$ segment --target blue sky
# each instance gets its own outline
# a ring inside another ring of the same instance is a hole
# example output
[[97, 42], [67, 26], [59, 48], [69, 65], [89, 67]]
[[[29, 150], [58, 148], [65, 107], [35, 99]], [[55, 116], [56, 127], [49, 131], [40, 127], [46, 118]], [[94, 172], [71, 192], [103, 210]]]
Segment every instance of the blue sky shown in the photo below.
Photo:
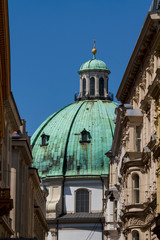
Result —
[[115, 96], [121, 81], [128, 62], [137, 40], [149, 8], [151, 4], [151, 0], [136, 0], [132, 1], [124, 0], [120, 1], [116, 0], [61, 0], [57, 1], [53, 0], [8, 0], [9, 12], [10, 39], [11, 51], [11, 86], [21, 117], [27, 121], [27, 130], [31, 136], [38, 126], [49, 116], [56, 111], [68, 104], [74, 101], [74, 93], [79, 91], [79, 76], [77, 72], [82, 64], [86, 61], [92, 58], [93, 39], [96, 38], [97, 58], [103, 60], [107, 65], [111, 72], [109, 80], [109, 89]]

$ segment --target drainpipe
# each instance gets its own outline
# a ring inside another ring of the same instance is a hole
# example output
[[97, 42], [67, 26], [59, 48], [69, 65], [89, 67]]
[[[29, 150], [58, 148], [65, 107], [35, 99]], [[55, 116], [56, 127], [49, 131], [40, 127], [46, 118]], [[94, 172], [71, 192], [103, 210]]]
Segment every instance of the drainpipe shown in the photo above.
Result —
[[[103, 197], [102, 200], [102, 210], [104, 214], [104, 181], [102, 177], [100, 176], [102, 184]], [[104, 226], [102, 222], [103, 221], [99, 221], [101, 222], [102, 230], [102, 240], [104, 240]]]
[[100, 176], [102, 184], [103, 197], [102, 198], [102, 210], [104, 213], [104, 181], [102, 177]]
[[64, 214], [64, 188], [65, 176], [63, 176], [62, 189], [62, 214]]

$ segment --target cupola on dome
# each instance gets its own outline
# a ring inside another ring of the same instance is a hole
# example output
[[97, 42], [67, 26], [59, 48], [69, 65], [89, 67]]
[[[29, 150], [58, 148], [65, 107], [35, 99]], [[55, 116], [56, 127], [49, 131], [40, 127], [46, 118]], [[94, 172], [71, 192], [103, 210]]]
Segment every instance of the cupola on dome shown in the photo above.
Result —
[[90, 70], [100, 70], [107, 71], [109, 74], [110, 72], [106, 65], [103, 61], [97, 59], [93, 59], [91, 60], [86, 61], [83, 65], [82, 63], [82, 65], [79, 71], [79, 72], [87, 70], [87, 71]]

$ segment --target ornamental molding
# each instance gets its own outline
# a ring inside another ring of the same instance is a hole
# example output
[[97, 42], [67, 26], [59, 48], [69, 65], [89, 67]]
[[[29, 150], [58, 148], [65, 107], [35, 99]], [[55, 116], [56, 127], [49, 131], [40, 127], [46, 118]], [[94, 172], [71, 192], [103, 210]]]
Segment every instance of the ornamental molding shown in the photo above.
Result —
[[130, 219], [129, 220], [127, 224], [129, 226], [143, 226], [144, 225], [144, 221], [139, 218], [134, 217]]

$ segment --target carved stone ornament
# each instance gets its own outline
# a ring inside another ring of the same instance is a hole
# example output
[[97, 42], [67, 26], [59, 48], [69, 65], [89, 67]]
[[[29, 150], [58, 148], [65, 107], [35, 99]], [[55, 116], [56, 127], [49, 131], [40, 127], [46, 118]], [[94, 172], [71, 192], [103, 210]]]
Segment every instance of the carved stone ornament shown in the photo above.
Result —
[[128, 226], [143, 226], [144, 225], [144, 221], [143, 221], [139, 218], [138, 218], [132, 217], [134, 218], [130, 218], [128, 222]]
[[153, 213], [151, 213], [148, 215], [147, 216], [145, 220], [145, 224], [150, 223], [154, 218], [154, 217]]

